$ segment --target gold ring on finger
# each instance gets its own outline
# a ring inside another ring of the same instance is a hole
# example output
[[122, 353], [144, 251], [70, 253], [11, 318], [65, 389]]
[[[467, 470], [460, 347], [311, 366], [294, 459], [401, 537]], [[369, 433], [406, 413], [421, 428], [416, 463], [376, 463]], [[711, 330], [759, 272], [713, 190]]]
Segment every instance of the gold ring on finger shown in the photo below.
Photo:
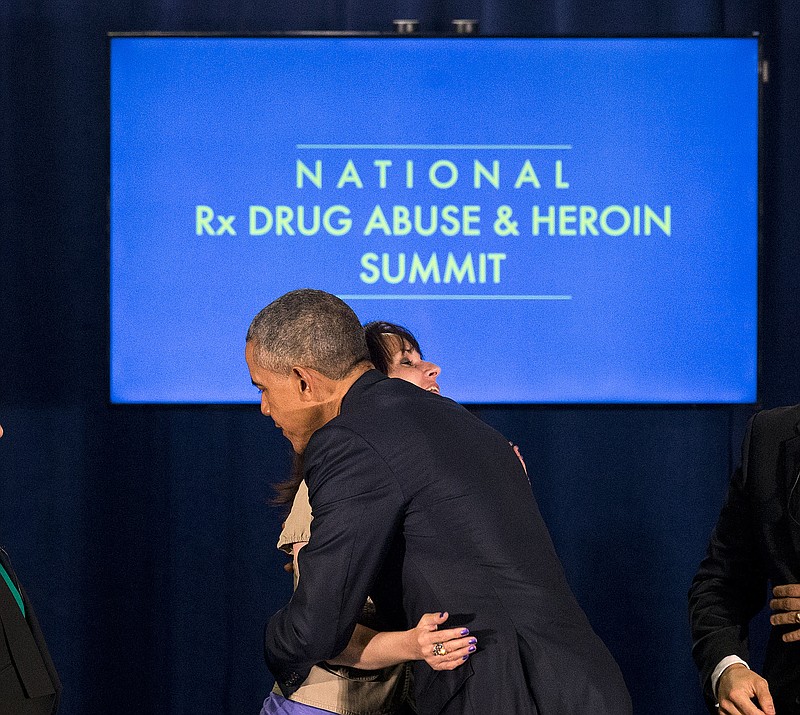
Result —
[[800, 623], [800, 611], [799, 611], [795, 613], [795, 621], [798, 623]]
[[443, 656], [447, 654], [447, 650], [442, 642], [436, 642], [433, 647], [433, 655], [438, 656]]

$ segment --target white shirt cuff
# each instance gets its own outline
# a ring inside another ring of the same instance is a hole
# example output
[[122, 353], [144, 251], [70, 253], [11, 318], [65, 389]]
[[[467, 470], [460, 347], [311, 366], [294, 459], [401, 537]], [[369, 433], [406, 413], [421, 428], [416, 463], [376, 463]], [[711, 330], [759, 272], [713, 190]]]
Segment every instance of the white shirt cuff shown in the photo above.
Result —
[[717, 697], [717, 692], [718, 682], [723, 672], [732, 665], [737, 664], [741, 664], [749, 669], [749, 665], [744, 660], [739, 657], [734, 655], [730, 655], [721, 660], [711, 674], [711, 689], [716, 699]]

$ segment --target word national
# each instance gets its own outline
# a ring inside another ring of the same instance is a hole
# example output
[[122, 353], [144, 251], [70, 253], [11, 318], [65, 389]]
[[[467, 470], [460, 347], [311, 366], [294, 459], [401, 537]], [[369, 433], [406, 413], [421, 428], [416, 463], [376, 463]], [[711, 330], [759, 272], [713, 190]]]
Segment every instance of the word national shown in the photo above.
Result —
[[[298, 158], [296, 164], [296, 188], [302, 189], [310, 185], [319, 189], [332, 185], [337, 189], [352, 188], [363, 189], [367, 186], [374, 188], [404, 187], [411, 190], [419, 183], [426, 183], [437, 189], [448, 189], [469, 181], [475, 190], [487, 186], [498, 189], [509, 181], [515, 190], [530, 187], [537, 189], [542, 188], [542, 181], [530, 160], [515, 164], [511, 169], [504, 165], [502, 172], [500, 160], [494, 160], [487, 164], [476, 159], [465, 168], [452, 161], [442, 159], [434, 161], [421, 168], [412, 160], [405, 160], [397, 163], [387, 159], [377, 159], [370, 163], [357, 165], [351, 158], [331, 172], [324, 172], [322, 160], [316, 160], [312, 168]], [[547, 177], [547, 183], [558, 189], [568, 189], [570, 184], [564, 179], [562, 160], [555, 160], [551, 171], [538, 170]]]

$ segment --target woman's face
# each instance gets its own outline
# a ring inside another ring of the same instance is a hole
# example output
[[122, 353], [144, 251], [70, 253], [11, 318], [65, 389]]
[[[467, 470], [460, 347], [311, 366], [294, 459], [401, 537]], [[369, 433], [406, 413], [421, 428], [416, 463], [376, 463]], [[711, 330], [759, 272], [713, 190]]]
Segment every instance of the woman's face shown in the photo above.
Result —
[[388, 351], [391, 356], [388, 368], [388, 376], [405, 380], [414, 384], [425, 390], [439, 394], [440, 390], [437, 379], [441, 371], [439, 366], [431, 362], [423, 360], [418, 352], [409, 343], [394, 335], [388, 334], [384, 337]]

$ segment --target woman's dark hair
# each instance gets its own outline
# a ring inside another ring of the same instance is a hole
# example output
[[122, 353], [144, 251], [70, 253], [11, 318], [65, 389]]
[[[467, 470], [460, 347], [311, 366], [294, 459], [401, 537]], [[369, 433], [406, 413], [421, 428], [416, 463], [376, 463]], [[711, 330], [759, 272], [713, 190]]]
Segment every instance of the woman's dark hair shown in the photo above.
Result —
[[387, 374], [392, 360], [391, 345], [385, 340], [384, 335], [396, 336], [401, 339], [404, 343], [408, 343], [412, 348], [422, 355], [419, 343], [411, 332], [403, 326], [385, 321], [373, 321], [364, 325], [365, 337], [371, 360], [374, 365], [380, 372]]
[[[390, 347], [384, 337], [386, 335], [396, 336], [422, 355], [419, 344], [413, 334], [403, 326], [385, 321], [373, 321], [364, 325], [364, 332], [371, 361], [380, 372], [387, 374], [391, 363], [392, 355]], [[303, 479], [303, 459], [301, 455], [294, 454], [291, 473], [288, 479], [273, 485], [276, 494], [271, 503], [276, 506], [291, 505]]]
[[275, 495], [270, 503], [275, 506], [287, 506], [291, 507], [304, 476], [303, 460], [303, 456], [294, 453], [289, 477], [283, 481], [272, 485], [275, 492]]

